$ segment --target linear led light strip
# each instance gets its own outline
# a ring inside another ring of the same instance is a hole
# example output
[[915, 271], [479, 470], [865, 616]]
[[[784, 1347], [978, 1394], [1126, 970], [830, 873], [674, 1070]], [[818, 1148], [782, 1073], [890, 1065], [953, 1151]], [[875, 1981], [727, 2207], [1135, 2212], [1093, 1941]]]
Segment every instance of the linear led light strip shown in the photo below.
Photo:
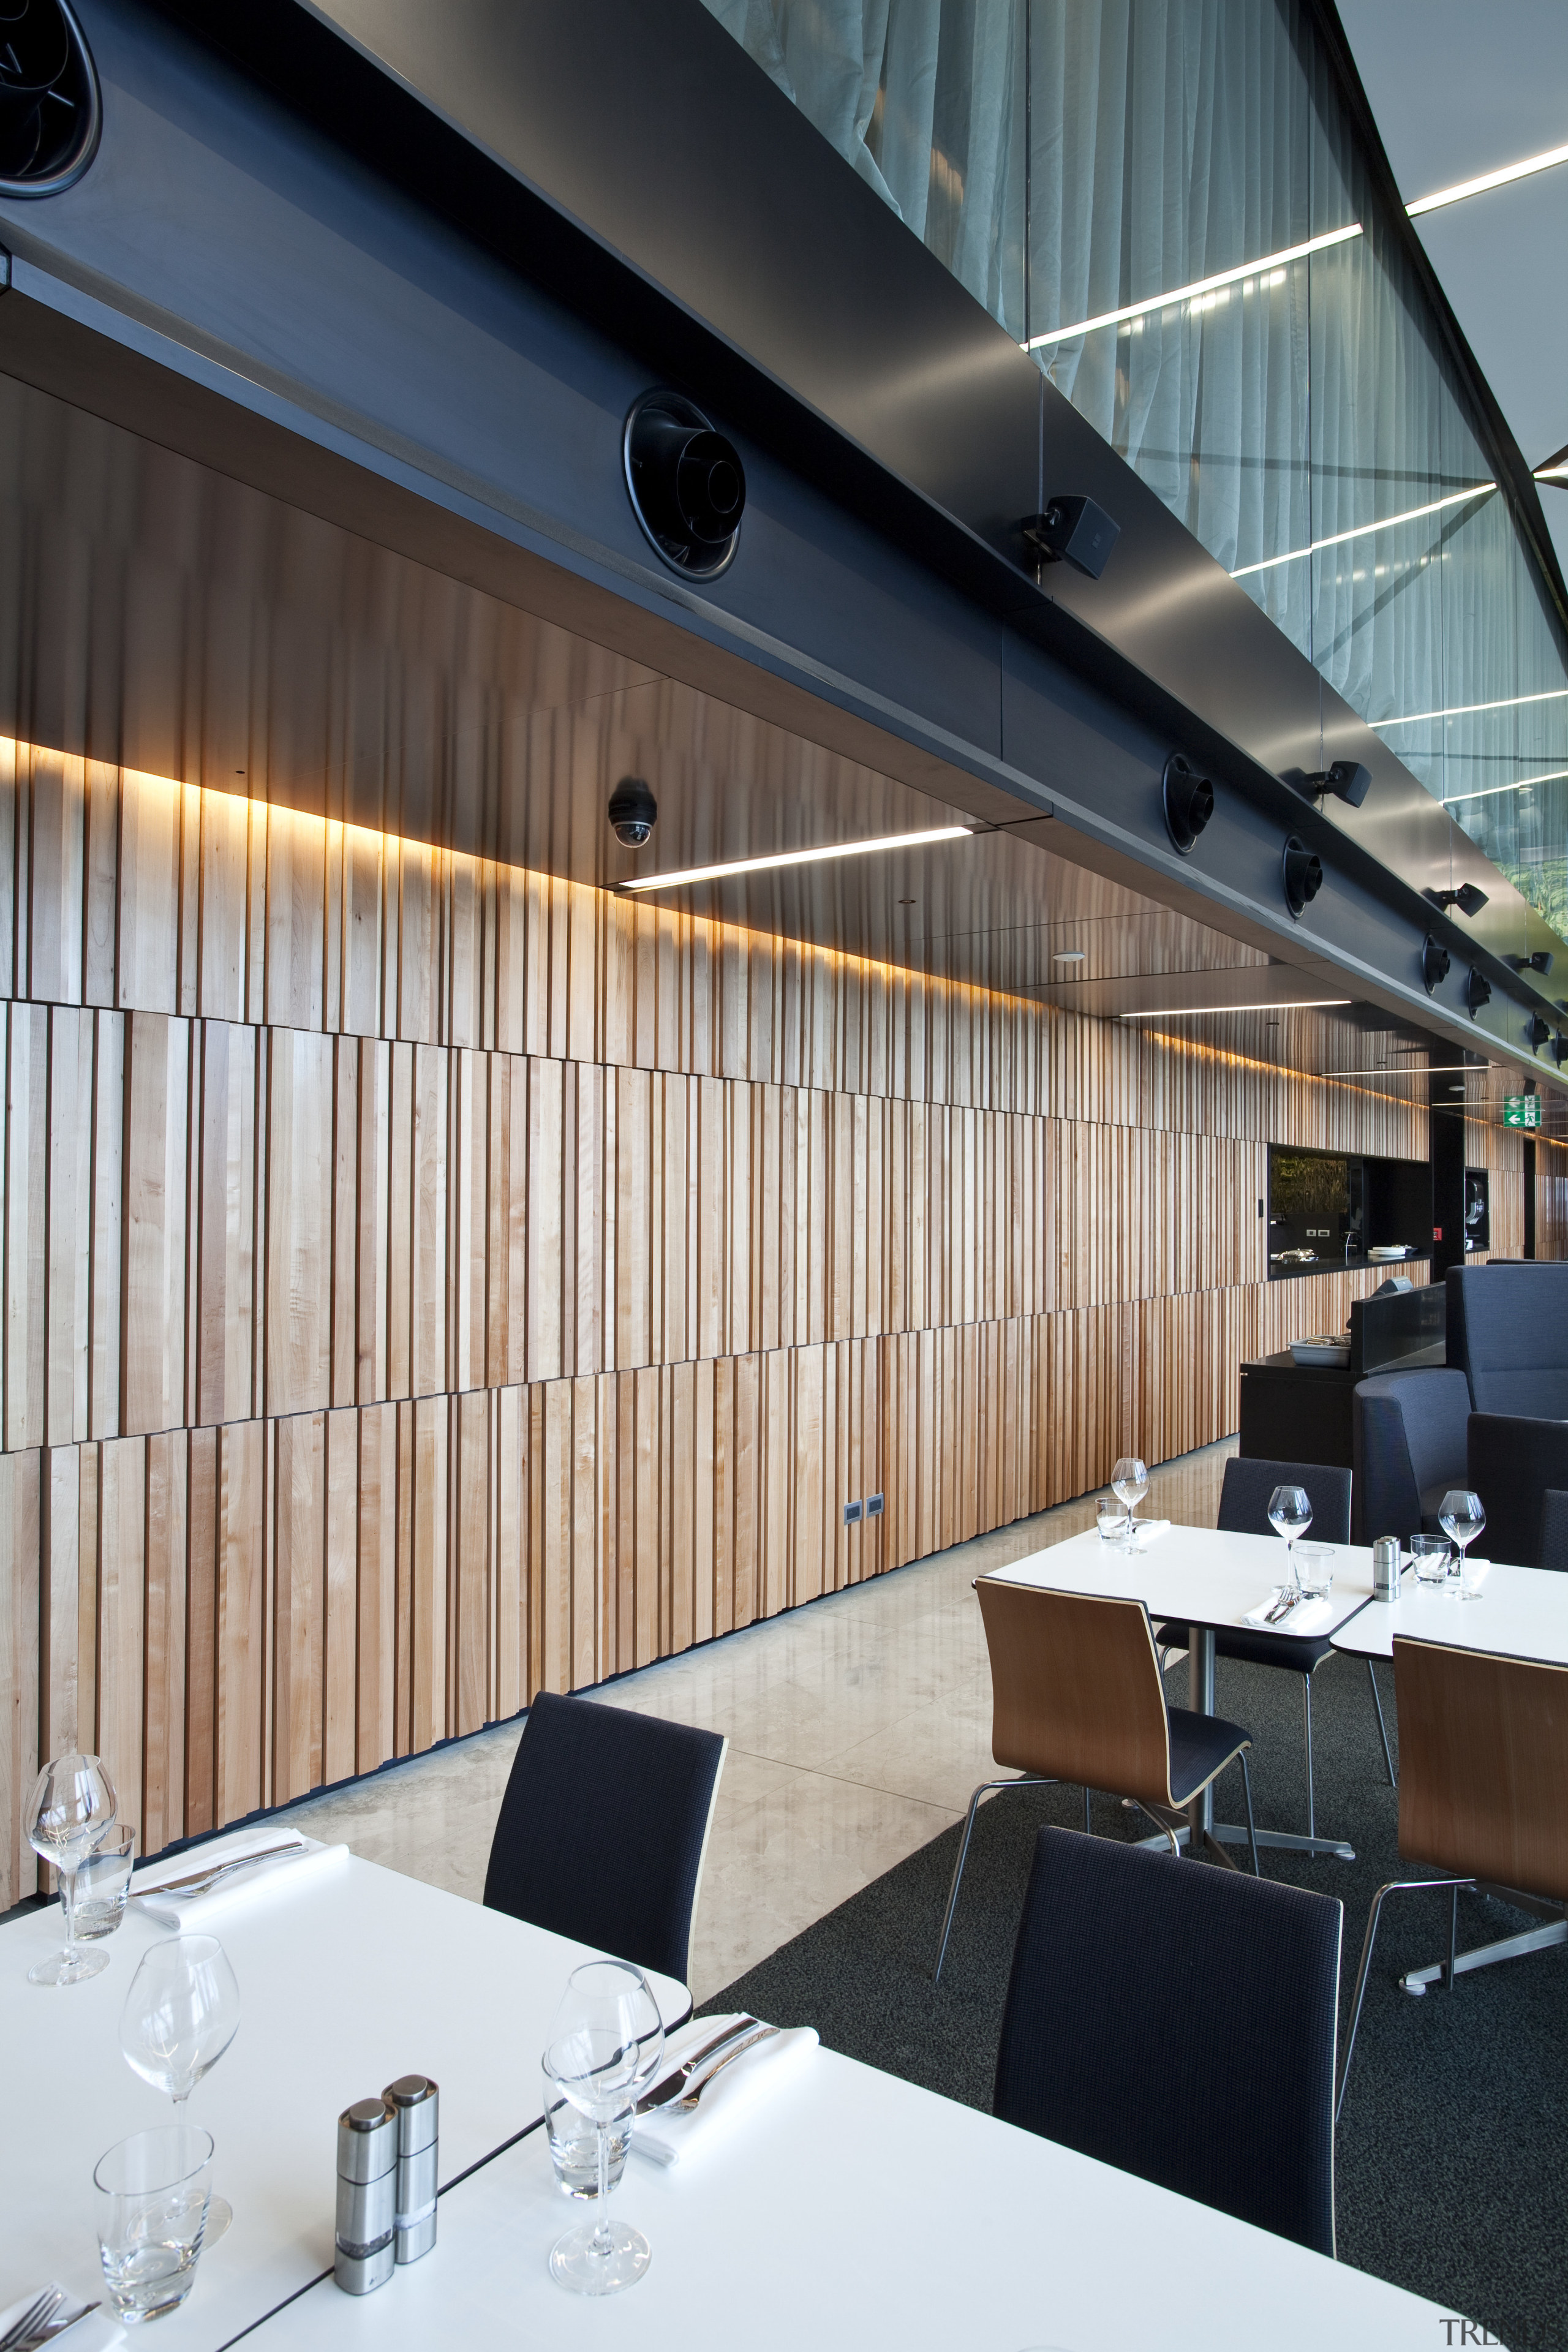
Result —
[[[1352, 223], [1270, 255], [1193, 283], [1095, 317], [1031, 337], [1020, 347], [1027, 352], [1084, 336], [1110, 326], [1121, 324], [1204, 296], [1350, 241], [1363, 234], [1362, 224]], [[1567, 145], [1419, 199], [1406, 206], [1407, 215], [1414, 217], [1568, 161]]]
[[1522, 779], [1513, 782], [1442, 797], [1441, 805], [1453, 805], [1469, 802], [1479, 798], [1496, 796], [1502, 793], [1521, 791], [1537, 783], [1562, 780], [1568, 776], [1568, 768]]
[[1201, 1017], [1234, 1013], [1275, 1012], [1291, 1009], [1322, 1009], [1348, 1004], [1352, 1000], [1300, 1000], [1194, 1008], [1174, 1008], [1158, 1012], [1129, 1013], [1117, 1016], [1124, 1021]]
[[1424, 1077], [1435, 1075], [1473, 1075], [1484, 1076], [1492, 1065], [1430, 1066], [1422, 1064], [1404, 1068], [1387, 1066], [1349, 1071], [1329, 1071], [1318, 1075], [1326, 1077]]
[[890, 836], [835, 844], [711, 865], [628, 880], [619, 886], [631, 892], [672, 888], [744, 874], [972, 837], [970, 827], [950, 826]]
[[1319, 540], [1304, 547], [1243, 567], [1229, 574], [1235, 580], [1304, 558], [1322, 550], [1343, 544], [1355, 539], [1419, 520], [1495, 491], [1496, 482], [1487, 481], [1428, 504], [1393, 516], [1385, 517]]
[[1564, 145], [1435, 193], [1406, 205], [1407, 215], [1413, 218], [1564, 163], [1568, 163], [1568, 145]]
[[1568, 698], [1568, 688], [1539, 691], [1467, 706], [1457, 706], [1370, 722], [1374, 730], [1465, 715], [1473, 715], [1557, 698]]
[[1058, 343], [1187, 302], [1362, 236], [1362, 225], [1354, 223], [1262, 258], [1223, 271], [1205, 279], [1079, 322], [1032, 337], [1020, 347], [1026, 352]]

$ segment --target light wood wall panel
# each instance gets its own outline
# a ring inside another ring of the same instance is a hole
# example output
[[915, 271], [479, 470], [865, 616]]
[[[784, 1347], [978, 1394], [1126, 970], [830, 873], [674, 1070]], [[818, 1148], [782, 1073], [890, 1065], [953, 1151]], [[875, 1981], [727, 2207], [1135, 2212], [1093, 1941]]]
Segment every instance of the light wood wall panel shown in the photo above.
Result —
[[[0, 1043], [6, 1088], [0, 1176], [0, 1902], [34, 1884], [20, 1811], [40, 1754], [97, 1744], [150, 1851], [517, 1712], [539, 1687], [579, 1688], [1089, 1489], [1129, 1444], [1163, 1460], [1234, 1428], [1240, 1360], [1342, 1318], [1367, 1275], [1268, 1286], [1258, 1207], [1271, 1139], [1425, 1156], [1426, 1112], [1119, 1025], [867, 963], [236, 798], [0, 743]], [[1517, 1141], [1488, 1130], [1496, 1246], [1510, 1244]], [[1542, 1187], [1542, 1235], [1568, 1224], [1568, 1181]], [[847, 1532], [842, 1500], [881, 1490], [886, 1516]]]

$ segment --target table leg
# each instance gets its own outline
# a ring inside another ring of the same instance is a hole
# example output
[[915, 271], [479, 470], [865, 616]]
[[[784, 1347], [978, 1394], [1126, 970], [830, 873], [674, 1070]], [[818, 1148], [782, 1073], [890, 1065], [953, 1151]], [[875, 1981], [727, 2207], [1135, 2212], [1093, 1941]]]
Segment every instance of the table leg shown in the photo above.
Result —
[[[1479, 1891], [1493, 1895], [1547, 1923], [1456, 1955], [1455, 1974], [1467, 1972], [1568, 1941], [1568, 1920], [1563, 1919], [1559, 1906], [1491, 1883], [1480, 1882]], [[1445, 1962], [1408, 1971], [1398, 1980], [1407, 1993], [1423, 1996], [1430, 1984], [1440, 1982], [1447, 1972]]]
[[[1213, 1628], [1192, 1627], [1189, 1652], [1189, 1704], [1192, 1710], [1212, 1717], [1215, 1711], [1215, 1636]], [[1213, 1788], [1211, 1783], [1186, 1807], [1190, 1830], [1189, 1851], [1201, 1852], [1205, 1837], [1213, 1831]]]

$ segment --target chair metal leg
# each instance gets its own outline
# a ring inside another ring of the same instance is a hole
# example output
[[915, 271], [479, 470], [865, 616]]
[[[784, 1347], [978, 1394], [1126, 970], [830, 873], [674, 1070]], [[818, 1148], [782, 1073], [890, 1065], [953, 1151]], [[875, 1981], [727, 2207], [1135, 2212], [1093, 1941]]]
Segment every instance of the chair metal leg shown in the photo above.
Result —
[[1308, 1838], [1315, 1841], [1315, 1795], [1312, 1741], [1311, 1685], [1310, 1674], [1303, 1675], [1304, 1727], [1309, 1821]]
[[1383, 1903], [1387, 1895], [1397, 1891], [1429, 1891], [1447, 1885], [1453, 1891], [1453, 1904], [1457, 1914], [1457, 1895], [1460, 1886], [1472, 1886], [1476, 1882], [1468, 1878], [1451, 1880], [1439, 1878], [1407, 1882], [1391, 1882], [1379, 1888], [1373, 1897], [1361, 1958], [1351, 2019], [1335, 2104], [1335, 2123], [1340, 2119], [1369, 1973], [1372, 1953]]
[[1237, 1753], [1243, 1772], [1247, 1811], [1247, 1828], [1253, 1873], [1254, 1876], [1261, 1876], [1251, 1789], [1248, 1758], [1245, 1748]]
[[1374, 1661], [1369, 1656], [1366, 1664], [1391, 1787], [1397, 1787], [1397, 1777], [1386, 1727], [1376, 1675]]
[[1451, 1994], [1457, 1990], [1457, 1972], [1458, 1895], [1459, 1889], [1458, 1883], [1452, 1887], [1447, 1980]]
[[984, 1795], [991, 1791], [1026, 1786], [1055, 1785], [1045, 1776], [1026, 1774], [1019, 1777], [979, 1784], [971, 1798], [944, 1915], [933, 1980], [939, 1983], [941, 1977], [979, 1802]]
[[1092, 1834], [1090, 1806], [1090, 1790], [1086, 1784], [1082, 1791], [1083, 1801], [1083, 1828], [1085, 1834]]

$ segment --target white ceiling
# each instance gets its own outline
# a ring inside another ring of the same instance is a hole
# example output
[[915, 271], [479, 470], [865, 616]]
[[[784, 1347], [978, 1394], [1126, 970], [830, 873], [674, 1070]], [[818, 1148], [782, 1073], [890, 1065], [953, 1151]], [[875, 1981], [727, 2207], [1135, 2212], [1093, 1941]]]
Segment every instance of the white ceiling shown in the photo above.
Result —
[[[1568, 142], [1568, 6], [1563, 0], [1339, 0], [1340, 15], [1401, 193], [1407, 203]], [[1568, 444], [1568, 299], [1559, 272], [1568, 244], [1568, 167], [1565, 163], [1416, 218], [1415, 226], [1464, 332], [1524, 456], [1533, 468]], [[1564, 572], [1568, 574], [1568, 489], [1542, 486], [1542, 503]]]

